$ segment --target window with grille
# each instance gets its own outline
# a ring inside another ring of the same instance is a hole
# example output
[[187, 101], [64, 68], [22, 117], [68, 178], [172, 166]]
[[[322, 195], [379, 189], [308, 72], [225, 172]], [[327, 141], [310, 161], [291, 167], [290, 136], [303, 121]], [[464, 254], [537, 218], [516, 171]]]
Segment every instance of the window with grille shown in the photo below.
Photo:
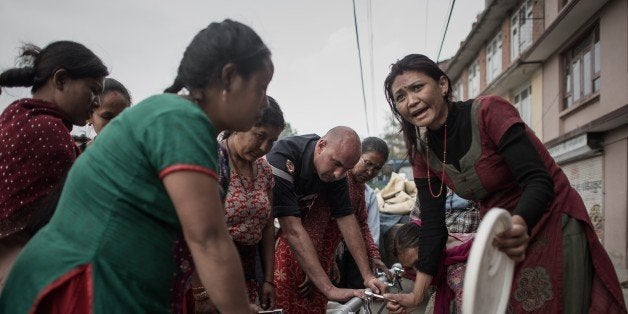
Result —
[[599, 31], [599, 26], [596, 26], [589, 32], [578, 42], [569, 49], [563, 53], [563, 73], [562, 77], [563, 83], [563, 110], [575, 105], [585, 101], [600, 90], [600, 54]]
[[533, 9], [533, 5], [532, 0], [525, 0], [522, 4], [514, 13], [511, 17], [511, 61], [515, 60], [516, 58], [532, 44], [533, 39], [532, 35]]
[[502, 36], [500, 31], [489, 43], [487, 47], [486, 64], [486, 82], [489, 83], [493, 81], [501, 72], [502, 68]]
[[454, 100], [461, 101], [465, 100], [463, 90], [463, 86], [462, 82], [458, 81], [457, 83], [453, 85], [453, 94]]
[[480, 74], [479, 63], [477, 59], [468, 67], [468, 98], [475, 98], [479, 94], [480, 90]]
[[532, 94], [531, 86], [527, 86], [522, 90], [515, 95], [514, 100], [514, 104], [518, 111], [523, 121], [529, 126], [531, 125], [531, 92]]

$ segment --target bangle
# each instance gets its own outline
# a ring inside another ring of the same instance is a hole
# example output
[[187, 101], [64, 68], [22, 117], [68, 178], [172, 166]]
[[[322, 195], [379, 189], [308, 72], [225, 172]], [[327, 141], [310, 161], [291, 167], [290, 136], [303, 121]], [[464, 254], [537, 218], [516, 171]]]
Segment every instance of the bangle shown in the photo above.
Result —
[[274, 283], [272, 281], [264, 280], [264, 283], [268, 283], [270, 285], [274, 288], [276, 287]]
[[193, 293], [193, 297], [195, 301], [203, 301], [209, 299], [209, 297], [207, 291], [203, 289], [203, 291], [199, 293]]
[[200, 293], [204, 291], [206, 291], [204, 287], [202, 286], [198, 286], [196, 287], [192, 286], [191, 288], [192, 292], [196, 294], [196, 293]]

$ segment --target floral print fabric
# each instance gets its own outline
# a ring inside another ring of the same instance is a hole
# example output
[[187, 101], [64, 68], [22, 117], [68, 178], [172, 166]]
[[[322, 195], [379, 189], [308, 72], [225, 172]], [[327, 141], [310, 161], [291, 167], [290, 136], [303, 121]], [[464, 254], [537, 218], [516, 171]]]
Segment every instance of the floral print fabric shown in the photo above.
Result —
[[250, 178], [241, 176], [235, 171], [231, 171], [231, 179], [225, 202], [225, 207], [228, 229], [233, 239], [241, 244], [252, 245], [256, 244], [261, 240], [263, 227], [264, 228], [271, 216], [272, 209], [269, 197], [269, 193], [274, 184], [274, 181], [271, 169], [267, 161], [262, 158], [258, 158], [254, 164], [257, 175], [255, 178]]

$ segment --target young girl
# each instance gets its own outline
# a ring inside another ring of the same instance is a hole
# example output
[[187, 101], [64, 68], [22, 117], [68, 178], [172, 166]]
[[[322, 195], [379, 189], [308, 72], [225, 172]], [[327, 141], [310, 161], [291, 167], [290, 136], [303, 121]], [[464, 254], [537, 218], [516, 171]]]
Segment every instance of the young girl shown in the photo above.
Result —
[[[434, 313], [451, 313], [450, 305], [452, 300], [455, 301], [455, 312], [460, 314], [462, 307], [462, 290], [467, 258], [475, 235], [471, 233], [452, 233], [448, 238], [446, 248], [440, 259], [437, 274], [430, 284], [437, 287], [435, 298], [432, 303], [434, 306]], [[405, 275], [414, 281], [418, 270], [416, 266], [420, 255], [419, 248], [419, 239], [421, 234], [422, 222], [419, 220], [413, 220], [397, 230], [394, 241], [394, 254], [406, 271]]]
[[102, 130], [110, 121], [121, 113], [125, 109], [131, 106], [131, 97], [129, 92], [126, 87], [116, 80], [111, 78], [105, 78], [104, 87], [102, 95], [100, 96], [101, 100], [101, 105], [91, 113], [88, 124], [92, 125], [95, 133], [99, 135]]

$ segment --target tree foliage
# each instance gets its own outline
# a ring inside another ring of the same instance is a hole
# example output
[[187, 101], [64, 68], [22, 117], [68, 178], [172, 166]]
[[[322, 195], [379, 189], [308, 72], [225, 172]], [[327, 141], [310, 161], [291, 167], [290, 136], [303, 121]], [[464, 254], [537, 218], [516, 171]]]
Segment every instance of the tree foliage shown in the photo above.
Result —
[[388, 145], [390, 153], [389, 159], [398, 159], [400, 160], [405, 158], [407, 154], [407, 150], [405, 144], [401, 131], [400, 132], [401, 128], [399, 123], [394, 116], [390, 115], [387, 119], [387, 122], [384, 133], [381, 137]]
[[284, 129], [281, 133], [279, 137], [280, 138], [298, 135], [297, 130], [291, 126], [292, 125], [288, 122], [287, 121]]

